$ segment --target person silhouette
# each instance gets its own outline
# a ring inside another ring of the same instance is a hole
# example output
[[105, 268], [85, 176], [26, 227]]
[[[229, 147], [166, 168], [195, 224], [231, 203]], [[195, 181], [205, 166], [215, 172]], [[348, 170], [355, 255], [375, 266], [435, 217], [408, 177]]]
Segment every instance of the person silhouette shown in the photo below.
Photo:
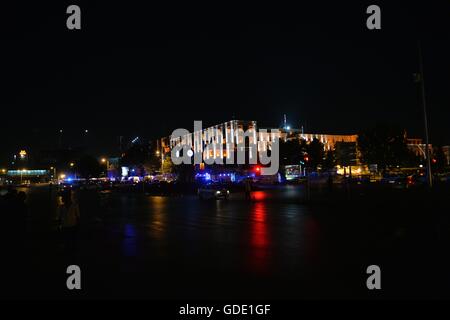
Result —
[[58, 209], [58, 212], [60, 224], [60, 229], [62, 233], [65, 248], [70, 251], [76, 249], [78, 230], [79, 223], [80, 217], [80, 212], [78, 203], [71, 190], [68, 189], [63, 191], [60, 197], [60, 201]]

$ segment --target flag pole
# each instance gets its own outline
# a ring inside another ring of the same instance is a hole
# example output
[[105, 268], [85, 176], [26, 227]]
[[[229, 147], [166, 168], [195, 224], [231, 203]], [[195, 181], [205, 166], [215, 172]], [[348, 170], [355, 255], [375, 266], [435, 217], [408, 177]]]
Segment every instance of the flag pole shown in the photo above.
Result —
[[425, 89], [424, 80], [423, 65], [423, 61], [421, 45], [420, 40], [418, 42], [419, 64], [420, 79], [421, 87], [421, 91], [423, 110], [424, 119], [425, 137], [425, 158], [427, 165], [427, 181], [430, 188], [432, 187], [433, 183], [432, 176], [431, 163], [429, 147], [429, 141], [428, 124], [427, 113], [426, 102]]

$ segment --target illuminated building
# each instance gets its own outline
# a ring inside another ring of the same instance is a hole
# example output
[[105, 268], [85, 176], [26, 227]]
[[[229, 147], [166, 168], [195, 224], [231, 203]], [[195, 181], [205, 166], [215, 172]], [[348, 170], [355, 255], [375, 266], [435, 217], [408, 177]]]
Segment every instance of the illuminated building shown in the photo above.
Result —
[[[171, 151], [175, 146], [184, 145], [191, 146], [192, 152], [204, 152], [207, 145], [212, 145], [208, 153], [204, 154], [204, 157], [216, 159], [218, 158], [227, 159], [230, 155], [230, 145], [234, 146], [236, 152], [237, 145], [244, 143], [244, 131], [247, 138], [248, 136], [248, 144], [257, 143], [257, 151], [266, 151], [271, 149], [271, 143], [277, 139], [284, 141], [297, 140], [305, 140], [308, 144], [316, 138], [323, 144], [325, 150], [333, 150], [338, 142], [357, 143], [357, 135], [344, 135], [324, 134], [304, 133], [303, 130], [295, 129], [288, 126], [284, 128], [262, 128], [258, 129], [256, 121], [231, 120], [231, 121], [208, 127], [198, 131], [190, 132], [178, 137], [168, 137], [162, 138], [158, 146], [161, 150], [158, 150], [162, 163], [169, 156]], [[250, 160], [258, 156], [251, 153], [251, 148], [245, 147]], [[223, 147], [216, 147], [219, 145]]]
[[[213, 147], [208, 151], [210, 152], [204, 154], [205, 159], [229, 158], [231, 153], [230, 146], [233, 145], [236, 149], [236, 145], [244, 143], [244, 131], [247, 135], [249, 144], [257, 143], [258, 139], [257, 134], [257, 126], [256, 121], [233, 120], [205, 128], [204, 129], [188, 133], [179, 137], [168, 137], [162, 138], [160, 144], [161, 148], [160, 152], [162, 161], [167, 157], [175, 146], [182, 145], [186, 145], [191, 146], [192, 151], [195, 153], [203, 153], [208, 145]], [[257, 157], [250, 152], [249, 156], [250, 158]], [[223, 147], [218, 147], [220, 145]]]
[[324, 151], [334, 150], [337, 142], [357, 143], [358, 135], [354, 134], [350, 135], [334, 134], [312, 133], [304, 133], [303, 130], [287, 127], [285, 128], [280, 128], [278, 134], [274, 134], [269, 132], [270, 129], [266, 129], [268, 132], [258, 132], [259, 137], [259, 141], [273, 141], [274, 136], [283, 141], [299, 141], [304, 140], [307, 144], [316, 139], [320, 141], [324, 146]]
[[24, 182], [28, 183], [33, 182], [46, 182], [50, 180], [50, 176], [51, 172], [48, 170], [25, 169], [24, 169], [19, 169], [21, 170], [7, 170], [6, 173], [6, 178], [10, 181], [14, 183], [20, 183]]
[[[426, 146], [421, 138], [407, 138], [407, 145], [408, 149], [414, 153], [415, 155], [420, 157], [424, 159], [426, 158], [425, 152]], [[432, 152], [433, 148], [432, 149], [432, 144], [429, 144], [429, 151]]]
[[[285, 123], [284, 128], [258, 128], [256, 121], [231, 120], [217, 125], [212, 126], [196, 131], [187, 133], [179, 137], [170, 137], [162, 138], [158, 144], [158, 154], [161, 158], [162, 164], [169, 155], [174, 146], [185, 145], [191, 146], [193, 152], [203, 152], [208, 144], [214, 148], [209, 148], [209, 152], [203, 154], [203, 159], [208, 158], [216, 159], [221, 158], [225, 160], [230, 156], [230, 143], [236, 150], [238, 144], [243, 143], [245, 138], [246, 145], [243, 147], [248, 154], [249, 160], [258, 156], [251, 154], [251, 149], [247, 145], [257, 143], [257, 151], [262, 151], [271, 150], [271, 143], [277, 139], [284, 141], [304, 141], [308, 144], [316, 139], [323, 144], [325, 151], [341, 149], [337, 145], [352, 146], [353, 150], [352, 154], [351, 165], [362, 165], [359, 161], [358, 140], [358, 134], [338, 134], [316, 133], [306, 133], [301, 129], [292, 128]], [[425, 145], [421, 138], [406, 138], [408, 148], [418, 156], [425, 158]], [[443, 148], [447, 158], [450, 162], [450, 147]], [[202, 163], [199, 168], [202, 170], [206, 167]], [[432, 144], [428, 146], [432, 151]], [[243, 132], [246, 133], [244, 138]]]

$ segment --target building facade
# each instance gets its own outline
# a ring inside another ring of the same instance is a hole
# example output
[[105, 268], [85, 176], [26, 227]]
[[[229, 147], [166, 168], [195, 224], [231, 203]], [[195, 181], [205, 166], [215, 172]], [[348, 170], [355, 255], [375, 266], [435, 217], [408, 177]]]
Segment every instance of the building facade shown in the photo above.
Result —
[[[189, 132], [177, 137], [171, 136], [162, 138], [158, 144], [158, 151], [161, 157], [162, 164], [169, 155], [175, 146], [186, 145], [190, 147], [193, 153], [202, 153], [204, 159], [216, 159], [220, 158], [226, 161], [232, 156], [236, 156], [236, 151], [241, 151], [248, 152], [248, 158], [250, 162], [257, 159], [257, 155], [252, 153], [263, 151], [271, 150], [272, 142], [278, 139], [284, 141], [298, 140], [299, 141], [304, 140], [308, 143], [317, 138], [324, 146], [325, 151], [330, 150], [334, 150], [338, 142], [356, 143], [358, 135], [341, 135], [327, 134], [305, 133], [301, 130], [297, 129], [271, 128], [258, 128], [256, 121], [234, 120], [223, 123], [192, 132]], [[256, 144], [256, 150], [247, 147], [252, 144]]]
[[[426, 154], [425, 152], [426, 148], [426, 144], [423, 143], [423, 139], [419, 138], [407, 138], [406, 140], [408, 149], [415, 154], [415, 155], [424, 159], [426, 158]], [[428, 149], [431, 154], [433, 149], [432, 144], [429, 144]]]
[[[177, 146], [189, 146], [193, 153], [202, 153], [204, 159], [230, 159], [231, 156], [236, 153], [238, 146], [244, 146], [244, 142], [248, 139], [248, 144], [253, 144], [258, 142], [257, 127], [256, 121], [234, 120], [233, 120], [191, 132], [186, 133], [180, 136], [171, 136], [162, 138], [159, 145], [162, 162], [170, 155], [172, 149]], [[250, 151], [249, 156], [251, 160], [257, 156]]]

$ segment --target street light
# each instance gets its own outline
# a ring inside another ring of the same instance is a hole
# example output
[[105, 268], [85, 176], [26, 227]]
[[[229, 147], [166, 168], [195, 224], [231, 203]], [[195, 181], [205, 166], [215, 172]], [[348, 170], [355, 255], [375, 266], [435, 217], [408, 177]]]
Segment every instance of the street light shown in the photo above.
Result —
[[57, 179], [56, 172], [56, 168], [52, 166], [51, 168], [50, 166], [50, 170], [53, 170], [53, 177], [52, 175], [53, 179], [53, 180]]
[[89, 130], [87, 129], [82, 130], [84, 131], [83, 137], [84, 143], [84, 147], [87, 149], [85, 150], [89, 150], [88, 145], [89, 145], [88, 134], [89, 134]]
[[109, 163], [108, 159], [103, 157], [102, 159], [101, 157], [101, 162], [103, 165], [104, 163], [106, 168], [105, 173], [105, 177], [108, 177], [108, 173]]
[[70, 167], [74, 167], [75, 164], [72, 162], [70, 163]]
[[61, 150], [62, 146], [62, 141], [63, 129], [60, 129], [59, 132], [59, 147]]
[[26, 171], [26, 169], [19, 170], [20, 172], [20, 182], [22, 185], [22, 181], [23, 175]]

